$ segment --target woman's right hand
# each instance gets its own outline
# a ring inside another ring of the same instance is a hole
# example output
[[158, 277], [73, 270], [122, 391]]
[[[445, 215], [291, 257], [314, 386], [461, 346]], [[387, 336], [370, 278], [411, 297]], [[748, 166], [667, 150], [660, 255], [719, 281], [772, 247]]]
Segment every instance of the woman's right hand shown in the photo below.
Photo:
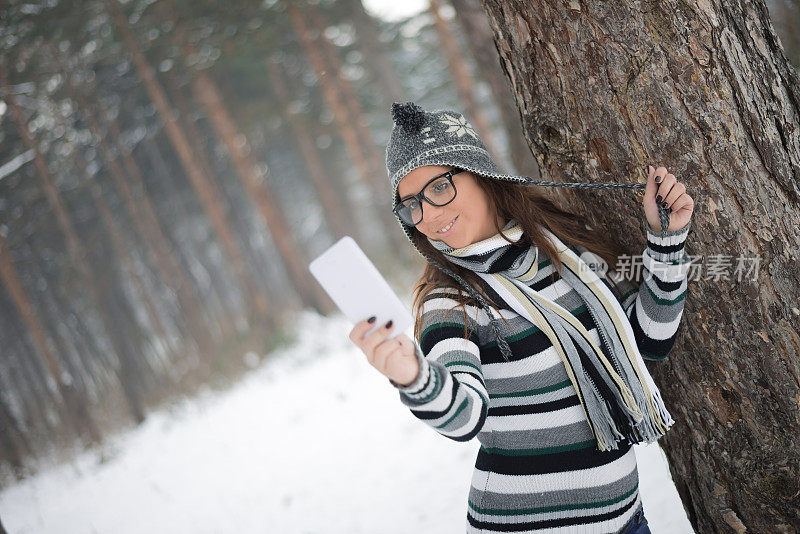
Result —
[[413, 383], [419, 372], [419, 363], [416, 356], [414, 342], [402, 332], [390, 340], [386, 338], [393, 328], [390, 324], [388, 329], [385, 324], [366, 336], [364, 334], [374, 326], [366, 319], [354, 325], [349, 336], [350, 340], [359, 347], [366, 356], [370, 364], [387, 377], [403, 387]]

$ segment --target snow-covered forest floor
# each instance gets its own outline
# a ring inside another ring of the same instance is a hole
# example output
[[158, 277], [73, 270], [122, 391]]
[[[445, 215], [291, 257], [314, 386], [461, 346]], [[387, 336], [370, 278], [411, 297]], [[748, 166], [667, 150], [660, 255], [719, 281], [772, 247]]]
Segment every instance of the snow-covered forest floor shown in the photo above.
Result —
[[[339, 314], [332, 319], [303, 311], [294, 323], [302, 326], [296, 346], [271, 353], [236, 386], [224, 392], [208, 392], [150, 415], [142, 426], [109, 439], [103, 452], [83, 453], [70, 464], [47, 467], [37, 475], [0, 492], [0, 517], [9, 533], [259, 533], [459, 533], [465, 530], [467, 495], [479, 442], [458, 443], [443, 437], [417, 419], [402, 405], [387, 379], [374, 370], [347, 336], [352, 325]], [[666, 458], [658, 445], [636, 446], [645, 513], [653, 533], [693, 533], [667, 469]]]

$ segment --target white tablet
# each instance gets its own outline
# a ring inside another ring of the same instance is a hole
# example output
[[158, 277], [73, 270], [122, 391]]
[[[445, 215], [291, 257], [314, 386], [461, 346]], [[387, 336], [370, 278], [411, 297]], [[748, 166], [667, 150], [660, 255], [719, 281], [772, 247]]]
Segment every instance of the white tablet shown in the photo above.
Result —
[[360, 248], [352, 237], [344, 236], [309, 264], [309, 268], [311, 272], [346, 317], [354, 324], [375, 315], [376, 319], [375, 324], [365, 335], [371, 334], [378, 327], [383, 327], [391, 318], [393, 326], [387, 338], [391, 339], [413, 324], [412, 316], [377, 269]]

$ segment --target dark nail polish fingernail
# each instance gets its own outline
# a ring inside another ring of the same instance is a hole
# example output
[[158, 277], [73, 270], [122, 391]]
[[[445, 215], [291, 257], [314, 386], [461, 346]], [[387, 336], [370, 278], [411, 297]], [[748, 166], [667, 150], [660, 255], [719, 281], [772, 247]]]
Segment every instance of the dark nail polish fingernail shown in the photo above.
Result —
[[657, 202], [661, 202], [663, 197], [661, 195], [657, 195], [656, 200]]
[[662, 179], [662, 177], [658, 176], [655, 178], [655, 182], [658, 183], [660, 183]]
[[666, 200], [665, 202], [664, 200], [661, 204], [663, 208], [666, 208], [667, 206]]
[[392, 325], [393, 321], [391, 320], [389, 320], [386, 324], [385, 326], [388, 330]]
[[672, 208], [670, 207], [669, 209], [668, 207], [666, 211], [669, 213], [673, 212], [672, 211]]
[[373, 316], [369, 318], [367, 322], [370, 323], [370, 324], [375, 322], [376, 318], [376, 316]]

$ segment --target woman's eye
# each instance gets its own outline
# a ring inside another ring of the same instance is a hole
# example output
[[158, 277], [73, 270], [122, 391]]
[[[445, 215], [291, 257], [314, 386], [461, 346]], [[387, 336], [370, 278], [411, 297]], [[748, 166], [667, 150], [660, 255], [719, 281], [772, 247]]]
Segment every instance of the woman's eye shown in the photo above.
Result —
[[441, 193], [445, 191], [446, 191], [449, 186], [449, 182], [445, 181], [445, 182], [437, 184], [434, 185], [434, 191], [437, 193]]

